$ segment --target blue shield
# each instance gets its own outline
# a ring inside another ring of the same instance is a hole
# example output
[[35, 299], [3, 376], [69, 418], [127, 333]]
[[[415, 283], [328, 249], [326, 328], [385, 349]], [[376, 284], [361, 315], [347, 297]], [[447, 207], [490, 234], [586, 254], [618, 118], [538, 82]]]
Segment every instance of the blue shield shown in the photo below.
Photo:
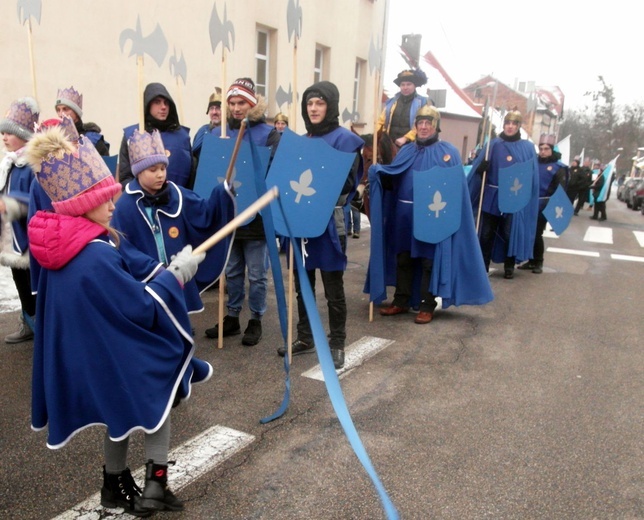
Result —
[[103, 156], [103, 159], [107, 166], [110, 172], [114, 175], [116, 172], [117, 165], [118, 159], [118, 155], [115, 155], [111, 156]]
[[434, 244], [443, 241], [454, 233], [460, 228], [462, 211], [463, 167], [459, 166], [445, 167], [435, 166], [429, 170], [413, 172], [413, 236], [420, 241]]
[[[203, 143], [196, 175], [195, 184], [193, 190], [203, 198], [209, 198], [213, 188], [218, 184], [223, 183], [233, 152], [235, 144], [235, 139], [224, 139], [209, 133], [204, 136]], [[270, 155], [270, 149], [266, 147], [256, 147], [260, 160], [261, 165], [255, 165], [252, 156], [250, 145], [247, 141], [242, 140], [238, 153], [233, 172], [233, 185], [236, 196], [237, 215], [258, 199], [255, 181], [255, 174], [264, 177], [268, 166]], [[244, 225], [252, 221], [256, 217], [252, 216]]]
[[[281, 205], [288, 219], [293, 236], [312, 238], [322, 235], [328, 226], [332, 214], [355, 158], [355, 153], [347, 153], [336, 150], [322, 139], [299, 136], [291, 131], [285, 131], [282, 136], [268, 173], [266, 182], [268, 186], [278, 186]], [[283, 216], [276, 204], [271, 206], [276, 233], [285, 236], [290, 236]]]
[[532, 196], [532, 175], [534, 174], [532, 161], [525, 161], [527, 162], [516, 163], [509, 167], [499, 168], [498, 177], [499, 177], [498, 198], [499, 210], [503, 213], [514, 213], [519, 211], [527, 205]]
[[557, 189], [542, 212], [544, 216], [550, 224], [553, 230], [557, 235], [561, 235], [569, 225], [573, 212], [573, 206], [561, 185], [559, 185]]

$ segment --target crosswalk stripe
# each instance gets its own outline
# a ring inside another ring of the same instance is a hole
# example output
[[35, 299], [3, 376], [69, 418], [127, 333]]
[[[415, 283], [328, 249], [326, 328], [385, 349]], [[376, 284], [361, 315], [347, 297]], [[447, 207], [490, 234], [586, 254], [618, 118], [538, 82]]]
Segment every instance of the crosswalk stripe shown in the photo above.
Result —
[[[176, 464], [170, 468], [170, 486], [175, 492], [180, 490], [218, 465], [254, 441], [255, 436], [226, 427], [217, 425], [201, 433], [169, 453], [169, 460], [177, 460]], [[56, 520], [88, 520], [98, 518], [104, 519], [121, 518], [131, 518], [122, 508], [114, 509], [105, 509], [100, 504], [100, 492], [53, 519]], [[132, 473], [135, 480], [142, 484], [145, 477], [145, 466]]]
[[598, 252], [586, 251], [566, 249], [562, 248], [558, 248], [548, 247], [547, 252], [559, 253], [566, 254], [582, 256], [598, 257], [600, 256]]
[[644, 247], [644, 232], [640, 231], [633, 231], [633, 233], [640, 246], [640, 247]]
[[629, 255], [611, 254], [611, 259], [620, 260], [639, 262], [644, 262], [644, 257], [632, 256]]
[[612, 228], [604, 227], [593, 226], [589, 226], [586, 232], [584, 237], [584, 241], [598, 243], [613, 244], [613, 232]]
[[[337, 371], [340, 376], [355, 367], [360, 365], [365, 361], [394, 342], [395, 341], [376, 337], [365, 336], [348, 346], [345, 350], [345, 363], [343, 368]], [[325, 381], [319, 364], [303, 373], [302, 376], [321, 381]]]

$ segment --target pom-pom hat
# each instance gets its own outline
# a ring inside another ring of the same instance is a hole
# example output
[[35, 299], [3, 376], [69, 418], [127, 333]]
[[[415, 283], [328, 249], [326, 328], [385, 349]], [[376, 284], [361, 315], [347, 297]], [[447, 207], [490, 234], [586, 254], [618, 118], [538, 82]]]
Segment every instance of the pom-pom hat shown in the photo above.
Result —
[[32, 97], [25, 97], [12, 102], [4, 118], [0, 122], [0, 133], [8, 133], [16, 136], [27, 142], [32, 136], [38, 123], [39, 111], [37, 102]]
[[167, 166], [169, 162], [161, 136], [157, 129], [150, 133], [146, 131], [140, 132], [137, 128], [128, 140], [128, 149], [132, 173], [136, 176], [146, 169], [158, 164], [163, 164]]
[[35, 172], [39, 183], [50, 198], [55, 212], [63, 215], [80, 216], [110, 200], [121, 191], [121, 185], [116, 183], [106, 164], [89, 139], [81, 137], [77, 148], [69, 141], [60, 125], [34, 135], [27, 145], [26, 156]]

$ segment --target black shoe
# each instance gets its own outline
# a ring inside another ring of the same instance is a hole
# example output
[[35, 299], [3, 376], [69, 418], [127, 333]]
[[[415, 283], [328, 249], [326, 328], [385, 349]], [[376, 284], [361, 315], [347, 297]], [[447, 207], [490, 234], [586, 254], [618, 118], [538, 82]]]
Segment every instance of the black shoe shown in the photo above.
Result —
[[[311, 344], [310, 345], [300, 340], [296, 340], [296, 341], [292, 343], [291, 350], [293, 356], [315, 352], [315, 345]], [[287, 348], [284, 346], [280, 346], [277, 350], [279, 356], [284, 357], [287, 352]]]
[[530, 261], [529, 261], [518, 266], [517, 269], [522, 270], [531, 270], [535, 268], [536, 266], [535, 264]]
[[339, 349], [335, 349], [331, 348], [331, 354], [335, 369], [340, 369], [344, 367], [345, 358], [345, 354], [344, 350]]
[[181, 511], [185, 508], [183, 502], [175, 496], [168, 486], [167, 481], [167, 465], [158, 465], [149, 460], [146, 464], [146, 473], [145, 486], [141, 496], [137, 498], [133, 514], [139, 516], [141, 513], [167, 510], [168, 511]]
[[504, 273], [504, 278], [507, 279], [513, 279], [514, 275], [514, 269], [510, 268], [505, 268]]
[[250, 319], [247, 327], [245, 331], [242, 340], [242, 344], [246, 346], [252, 346], [257, 345], [260, 340], [262, 336], [262, 325], [260, 320], [256, 319]]
[[588, 217], [592, 220], [598, 220], [598, 217], [594, 216]]
[[153, 511], [141, 510], [135, 510], [136, 501], [138, 500], [142, 492], [141, 488], [137, 485], [132, 476], [129, 468], [127, 468], [119, 474], [108, 474], [103, 466], [103, 474], [104, 482], [101, 491], [101, 505], [106, 508], [123, 508], [125, 512], [139, 517], [146, 517], [151, 515]]
[[[241, 334], [241, 330], [239, 320], [239, 318], [226, 315], [223, 321], [223, 335], [224, 337]], [[217, 323], [215, 326], [206, 330], [205, 333], [207, 337], [214, 339], [218, 338], [219, 330]]]
[[543, 270], [541, 265], [535, 265], [533, 269], [532, 268], [532, 273], [537, 274], [542, 274]]

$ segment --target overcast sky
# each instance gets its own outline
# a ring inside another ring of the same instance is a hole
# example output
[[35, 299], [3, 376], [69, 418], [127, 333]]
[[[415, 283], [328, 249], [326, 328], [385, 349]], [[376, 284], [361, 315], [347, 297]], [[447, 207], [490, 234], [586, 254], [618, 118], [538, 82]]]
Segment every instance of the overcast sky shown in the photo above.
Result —
[[565, 105], [569, 109], [582, 107], [590, 100], [582, 94], [601, 89], [596, 77], [602, 75], [607, 84], [613, 86], [617, 104], [644, 102], [644, 86], [637, 71], [644, 42], [644, 24], [635, 4], [620, 0], [600, 3], [544, 0], [535, 2], [502, 0], [456, 0], [436, 2], [429, 0], [390, 0], [384, 83], [391, 95], [398, 90], [392, 81], [406, 66], [398, 51], [402, 34], [422, 34], [421, 56], [430, 49], [461, 88], [489, 73], [513, 88], [515, 81], [534, 81], [538, 85], [560, 87], [566, 97]]

